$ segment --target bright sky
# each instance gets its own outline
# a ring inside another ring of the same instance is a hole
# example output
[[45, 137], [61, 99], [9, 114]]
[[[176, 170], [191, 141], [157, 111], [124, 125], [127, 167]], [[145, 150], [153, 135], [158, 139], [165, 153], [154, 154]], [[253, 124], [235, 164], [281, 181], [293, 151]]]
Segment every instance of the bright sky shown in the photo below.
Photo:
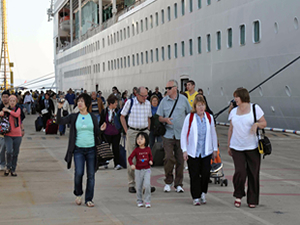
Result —
[[[48, 22], [47, 10], [50, 6], [50, 0], [13, 0], [7, 2], [8, 42], [10, 61], [14, 63], [14, 78], [15, 87], [21, 83], [24, 83], [25, 80], [29, 81], [35, 78], [54, 72], [54, 66], [53, 61], [54, 57], [53, 52], [53, 21]], [[35, 84], [31, 87], [37, 86]]]

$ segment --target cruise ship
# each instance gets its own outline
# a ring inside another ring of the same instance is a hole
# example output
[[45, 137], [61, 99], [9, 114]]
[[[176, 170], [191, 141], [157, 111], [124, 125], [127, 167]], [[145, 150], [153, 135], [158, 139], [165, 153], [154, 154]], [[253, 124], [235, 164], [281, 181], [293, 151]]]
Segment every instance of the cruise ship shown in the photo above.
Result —
[[[116, 85], [120, 91], [127, 90], [131, 92], [133, 86], [146, 86], [153, 90], [157, 85], [162, 93], [169, 78], [178, 80], [180, 90], [184, 90], [184, 84], [190, 79], [196, 81], [196, 89], [202, 88], [211, 109], [216, 113], [228, 105], [236, 88], [244, 87], [249, 90], [258, 86], [251, 94], [251, 101], [262, 106], [269, 127], [297, 130], [300, 128], [300, 59], [299, 27], [300, 11], [300, 0], [283, 1], [279, 0], [56, 0], [48, 13], [53, 17], [54, 27], [53, 39], [55, 55], [54, 59], [56, 84], [59, 90], [76, 89], [101, 90], [106, 97], [111, 93], [111, 88]], [[216, 120], [220, 122], [227, 122], [228, 112], [224, 111]], [[268, 77], [273, 77], [262, 84]]]

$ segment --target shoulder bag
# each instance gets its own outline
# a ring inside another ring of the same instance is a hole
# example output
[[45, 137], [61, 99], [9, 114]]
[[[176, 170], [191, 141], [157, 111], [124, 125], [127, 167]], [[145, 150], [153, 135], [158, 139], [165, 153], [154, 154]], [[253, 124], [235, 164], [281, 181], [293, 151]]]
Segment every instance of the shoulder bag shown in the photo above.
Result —
[[[272, 148], [271, 143], [268, 137], [265, 136], [265, 131], [264, 129], [260, 129], [258, 128], [256, 132], [258, 139], [258, 149], [259, 153], [263, 155], [263, 157], [264, 159], [266, 155], [270, 155], [272, 152]], [[256, 113], [255, 106], [256, 104], [253, 104], [253, 108], [254, 122], [255, 124], [257, 121], [256, 117]]]
[[97, 155], [97, 160], [98, 162], [102, 161], [106, 161], [110, 160], [115, 157], [114, 156], [110, 148], [110, 146], [108, 142], [106, 140], [103, 134], [102, 137], [102, 141], [100, 137], [98, 137], [98, 140], [96, 145]]

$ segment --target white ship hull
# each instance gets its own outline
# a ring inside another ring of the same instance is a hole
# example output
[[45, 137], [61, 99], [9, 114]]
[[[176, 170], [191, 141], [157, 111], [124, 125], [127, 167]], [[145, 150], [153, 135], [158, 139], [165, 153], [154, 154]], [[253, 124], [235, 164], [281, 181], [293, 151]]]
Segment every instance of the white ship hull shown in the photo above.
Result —
[[[131, 14], [120, 17], [118, 22], [72, 47], [65, 50], [61, 50], [55, 54], [55, 69], [57, 86], [62, 90], [83, 88], [89, 91], [100, 89], [107, 97], [111, 92], [111, 88], [116, 85], [120, 91], [130, 90], [135, 86], [146, 86], [153, 90], [155, 86], [159, 86], [162, 92], [168, 79], [177, 79], [179, 83], [187, 78], [196, 81], [196, 88], [202, 88], [212, 110], [216, 113], [227, 105], [232, 98], [232, 94], [237, 87], [245, 87], [250, 90], [294, 59], [300, 56], [300, 46], [299, 42], [300, 30], [297, 26], [297, 21], [300, 17], [300, 1], [264, 0], [212, 0], [210, 5], [206, 5], [206, 0], [202, 0], [201, 8], [198, 10], [198, 1], [193, 1], [193, 11], [190, 12], [189, 0], [185, 0], [185, 15], [182, 16], [181, 0], [149, 0], [144, 7]], [[289, 129], [300, 130], [300, 91], [298, 87], [300, 83], [300, 60], [299, 60], [251, 93], [251, 101], [259, 104], [264, 110], [268, 126]], [[259, 21], [260, 26], [259, 41], [254, 43], [254, 21]], [[240, 27], [243, 23], [245, 27], [245, 45], [240, 45]], [[54, 14], [54, 43], [56, 45], [58, 15]], [[228, 47], [228, 28], [232, 28], [232, 47]], [[221, 122], [227, 122], [227, 111], [216, 119]], [[211, 51], [207, 52], [207, 34], [211, 35]], [[218, 51], [217, 32], [221, 32], [221, 47]], [[84, 51], [88, 45], [88, 53], [75, 57], [74, 55]], [[198, 37], [201, 37], [201, 53], [198, 52]], [[177, 2], [177, 19], [174, 18], [174, 6]], [[192, 55], [190, 55], [190, 38], [193, 42]], [[171, 21], [168, 20], [168, 5], [171, 11]], [[153, 29], [150, 24], [150, 15], [153, 15]], [[168, 58], [168, 44], [171, 50], [171, 59]], [[145, 19], [148, 18], [148, 29], [146, 30]], [[184, 40], [184, 56], [182, 56], [182, 44]], [[175, 55], [175, 43], [177, 43], [177, 59]], [[164, 22], [162, 25], [162, 10], [164, 10]], [[158, 15], [158, 26], [156, 26], [156, 11]], [[143, 20], [143, 33], [141, 29], [141, 20]], [[108, 69], [108, 63], [111, 67], [113, 61], [113, 69]], [[156, 58], [156, 48], [158, 52], [158, 62]], [[151, 59], [151, 49], [153, 53], [153, 63]], [[148, 62], [146, 62], [146, 52], [148, 52]], [[130, 59], [130, 67], [128, 67], [128, 55]], [[136, 29], [137, 21], [139, 29], [138, 34]], [[130, 30], [130, 38], [127, 31], [128, 26]], [[164, 57], [161, 53], [164, 46]], [[124, 36], [124, 28], [126, 33], [126, 40]], [[126, 67], [123, 65], [126, 57]], [[133, 54], [135, 63], [133, 67]], [[134, 25], [134, 37], [132, 31]]]

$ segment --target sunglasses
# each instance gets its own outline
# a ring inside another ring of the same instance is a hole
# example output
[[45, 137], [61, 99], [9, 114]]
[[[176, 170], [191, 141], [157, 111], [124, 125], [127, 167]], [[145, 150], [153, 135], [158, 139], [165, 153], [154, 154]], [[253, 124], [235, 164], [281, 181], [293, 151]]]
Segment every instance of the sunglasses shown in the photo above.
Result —
[[146, 98], [149, 96], [147, 95], [143, 95], [139, 94], [141, 97]]
[[174, 87], [176, 86], [171, 86], [173, 87], [165, 87], [166, 90], [170, 90]]

